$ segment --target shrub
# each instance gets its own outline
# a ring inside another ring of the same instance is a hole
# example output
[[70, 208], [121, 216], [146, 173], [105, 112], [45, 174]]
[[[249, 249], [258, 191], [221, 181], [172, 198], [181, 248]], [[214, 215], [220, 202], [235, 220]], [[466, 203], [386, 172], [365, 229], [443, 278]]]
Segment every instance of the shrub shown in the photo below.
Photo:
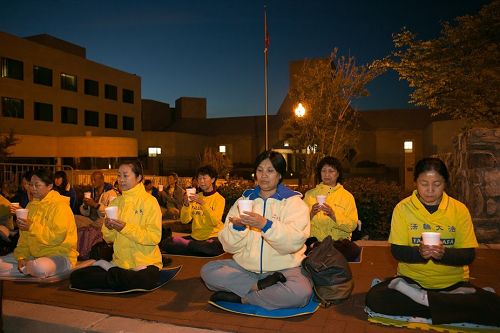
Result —
[[342, 185], [355, 197], [359, 220], [361, 220], [362, 224], [361, 236], [368, 235], [369, 239], [380, 240], [387, 240], [390, 230], [390, 224], [393, 210], [396, 204], [404, 197], [404, 193], [399, 185], [392, 182], [377, 181], [372, 178], [355, 177], [346, 180]]
[[245, 190], [253, 187], [254, 185], [252, 181], [242, 180], [228, 180], [225, 184], [217, 188], [218, 192], [225, 198], [225, 204], [224, 213], [222, 219], [223, 223], [229, 210], [235, 202], [242, 194]]

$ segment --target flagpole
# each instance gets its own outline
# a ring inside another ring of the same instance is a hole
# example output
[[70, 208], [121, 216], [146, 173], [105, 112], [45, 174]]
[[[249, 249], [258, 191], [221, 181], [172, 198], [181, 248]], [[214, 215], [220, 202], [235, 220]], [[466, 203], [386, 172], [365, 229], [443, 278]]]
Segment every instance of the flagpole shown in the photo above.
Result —
[[264, 76], [265, 110], [265, 148], [266, 152], [269, 148], [268, 129], [268, 57], [269, 41], [269, 37], [267, 25], [267, 8], [268, 7], [264, 6], [264, 39], [265, 43], [264, 54]]

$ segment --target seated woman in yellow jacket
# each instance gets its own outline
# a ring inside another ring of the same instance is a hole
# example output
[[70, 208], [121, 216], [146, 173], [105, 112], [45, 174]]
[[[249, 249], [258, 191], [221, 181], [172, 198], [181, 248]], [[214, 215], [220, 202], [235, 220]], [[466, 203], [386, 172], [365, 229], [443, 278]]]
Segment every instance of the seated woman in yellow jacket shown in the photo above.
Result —
[[162, 257], [158, 246], [161, 236], [161, 211], [157, 200], [151, 195], [147, 193], [142, 182], [144, 178], [142, 166], [139, 161], [122, 162], [118, 170], [118, 181], [123, 194], [111, 202], [109, 207], [118, 206], [118, 218], [106, 218], [102, 229], [104, 241], [112, 243], [114, 252], [112, 261], [99, 260], [92, 266], [75, 271], [70, 275], [71, 286], [80, 289], [112, 289], [117, 291], [135, 289], [150, 289], [154, 287], [159, 279], [159, 274], [162, 267]]
[[78, 254], [77, 250], [77, 236], [75, 220], [69, 204], [69, 198], [62, 196], [52, 188], [54, 180], [52, 172], [46, 169], [35, 170], [30, 180], [30, 185], [33, 198], [26, 207], [28, 214], [27, 218], [17, 218], [17, 222], [20, 232], [19, 240], [14, 252], [0, 258], [0, 275], [7, 276], [21, 276], [28, 275], [43, 278], [69, 271], [75, 265]]
[[218, 233], [223, 228], [222, 217], [225, 205], [225, 199], [216, 191], [215, 184], [217, 177], [217, 172], [211, 165], [199, 167], [196, 173], [197, 183], [202, 192], [189, 197], [184, 193], [184, 201], [180, 213], [181, 223], [187, 223], [192, 222], [192, 232], [190, 236], [180, 237], [172, 237], [169, 235], [163, 240], [160, 246], [165, 253], [176, 254], [202, 256], [217, 256], [224, 252], [222, 245], [217, 237]]
[[344, 189], [340, 182], [343, 180], [343, 172], [341, 164], [339, 160], [330, 156], [325, 156], [318, 164], [316, 168], [316, 179], [321, 181], [316, 187], [306, 192], [304, 199], [310, 210], [311, 226], [311, 236], [306, 243], [310, 249], [316, 241], [321, 241], [326, 237], [330, 235], [334, 241], [341, 240], [343, 242], [336, 242], [336, 248], [342, 252], [348, 261], [354, 261], [359, 255], [361, 250], [356, 244], [350, 241], [352, 233], [357, 228], [358, 218], [357, 210], [354, 198], [351, 193]]

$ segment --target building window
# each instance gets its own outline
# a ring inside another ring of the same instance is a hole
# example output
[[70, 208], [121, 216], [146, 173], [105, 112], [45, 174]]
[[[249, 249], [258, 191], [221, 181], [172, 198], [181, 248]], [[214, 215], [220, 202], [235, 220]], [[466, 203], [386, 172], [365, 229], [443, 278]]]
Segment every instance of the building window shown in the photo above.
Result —
[[123, 116], [123, 130], [134, 130], [134, 118], [132, 117]]
[[91, 126], [98, 127], [99, 125], [99, 113], [96, 111], [85, 110], [84, 118], [84, 122], [85, 126]]
[[1, 101], [2, 111], [2, 116], [6, 117], [23, 118], [24, 118], [24, 101], [21, 99], [12, 98], [6, 97], [2, 97]]
[[67, 74], [63, 73], [61, 73], [61, 89], [73, 91], [77, 92], [77, 77], [74, 75]]
[[117, 115], [113, 114], [105, 113], [105, 128], [108, 128], [117, 129], [118, 127], [117, 121], [118, 123], [117, 117], [118, 119]]
[[156, 157], [157, 155], [161, 155], [161, 148], [159, 147], [148, 147], [148, 156], [151, 157]]
[[407, 153], [412, 153], [413, 151], [413, 141], [411, 141], [407, 140], [409, 141], [404, 141], [404, 151]]
[[227, 153], [226, 152], [226, 145], [219, 145], [219, 152], [223, 154]]
[[42, 103], [38, 102], [34, 102], [34, 119], [37, 120], [44, 121], [48, 121], [52, 122], [53, 120], [53, 109], [52, 104]]
[[75, 108], [62, 106], [61, 109], [61, 123], [72, 124], [77, 124], [78, 122], [78, 116], [77, 109]]
[[113, 85], [107, 84], [105, 84], [105, 98], [108, 99], [117, 100], [117, 87]]
[[87, 95], [98, 96], [99, 94], [99, 85], [98, 81], [91, 80], [89, 79], [85, 79], [84, 82], [84, 93]]
[[14, 79], [23, 80], [24, 75], [23, 74], [23, 62], [21, 61], [16, 60], [7, 58], [1, 58], [1, 77], [11, 78]]
[[124, 103], [129, 103], [133, 104], [134, 102], [134, 91], [127, 89], [123, 89], [123, 92], [122, 99]]
[[48, 86], [52, 86], [52, 70], [50, 69], [39, 66], [33, 66], [33, 82], [36, 84], [40, 84]]

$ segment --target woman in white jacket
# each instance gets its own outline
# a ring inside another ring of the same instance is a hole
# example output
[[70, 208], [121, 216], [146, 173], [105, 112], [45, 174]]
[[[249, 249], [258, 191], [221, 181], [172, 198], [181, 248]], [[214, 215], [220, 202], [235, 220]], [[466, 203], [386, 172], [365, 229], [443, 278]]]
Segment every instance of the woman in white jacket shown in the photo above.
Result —
[[[271, 310], [281, 308], [301, 307], [307, 305], [312, 293], [312, 283], [301, 271], [301, 263], [305, 255], [305, 240], [309, 237], [310, 229], [309, 209], [301, 199], [301, 193], [293, 191], [281, 184], [282, 178], [286, 170], [286, 162], [281, 154], [273, 151], [266, 151], [257, 156], [255, 166], [255, 173], [258, 186], [254, 189], [246, 190], [229, 211], [224, 227], [218, 236], [226, 252], [233, 253], [233, 259], [212, 261], [202, 267], [201, 276], [208, 288], [216, 292], [211, 297], [211, 301], [222, 301], [253, 304]], [[244, 199], [253, 200], [252, 212], [238, 212], [238, 201]]]

